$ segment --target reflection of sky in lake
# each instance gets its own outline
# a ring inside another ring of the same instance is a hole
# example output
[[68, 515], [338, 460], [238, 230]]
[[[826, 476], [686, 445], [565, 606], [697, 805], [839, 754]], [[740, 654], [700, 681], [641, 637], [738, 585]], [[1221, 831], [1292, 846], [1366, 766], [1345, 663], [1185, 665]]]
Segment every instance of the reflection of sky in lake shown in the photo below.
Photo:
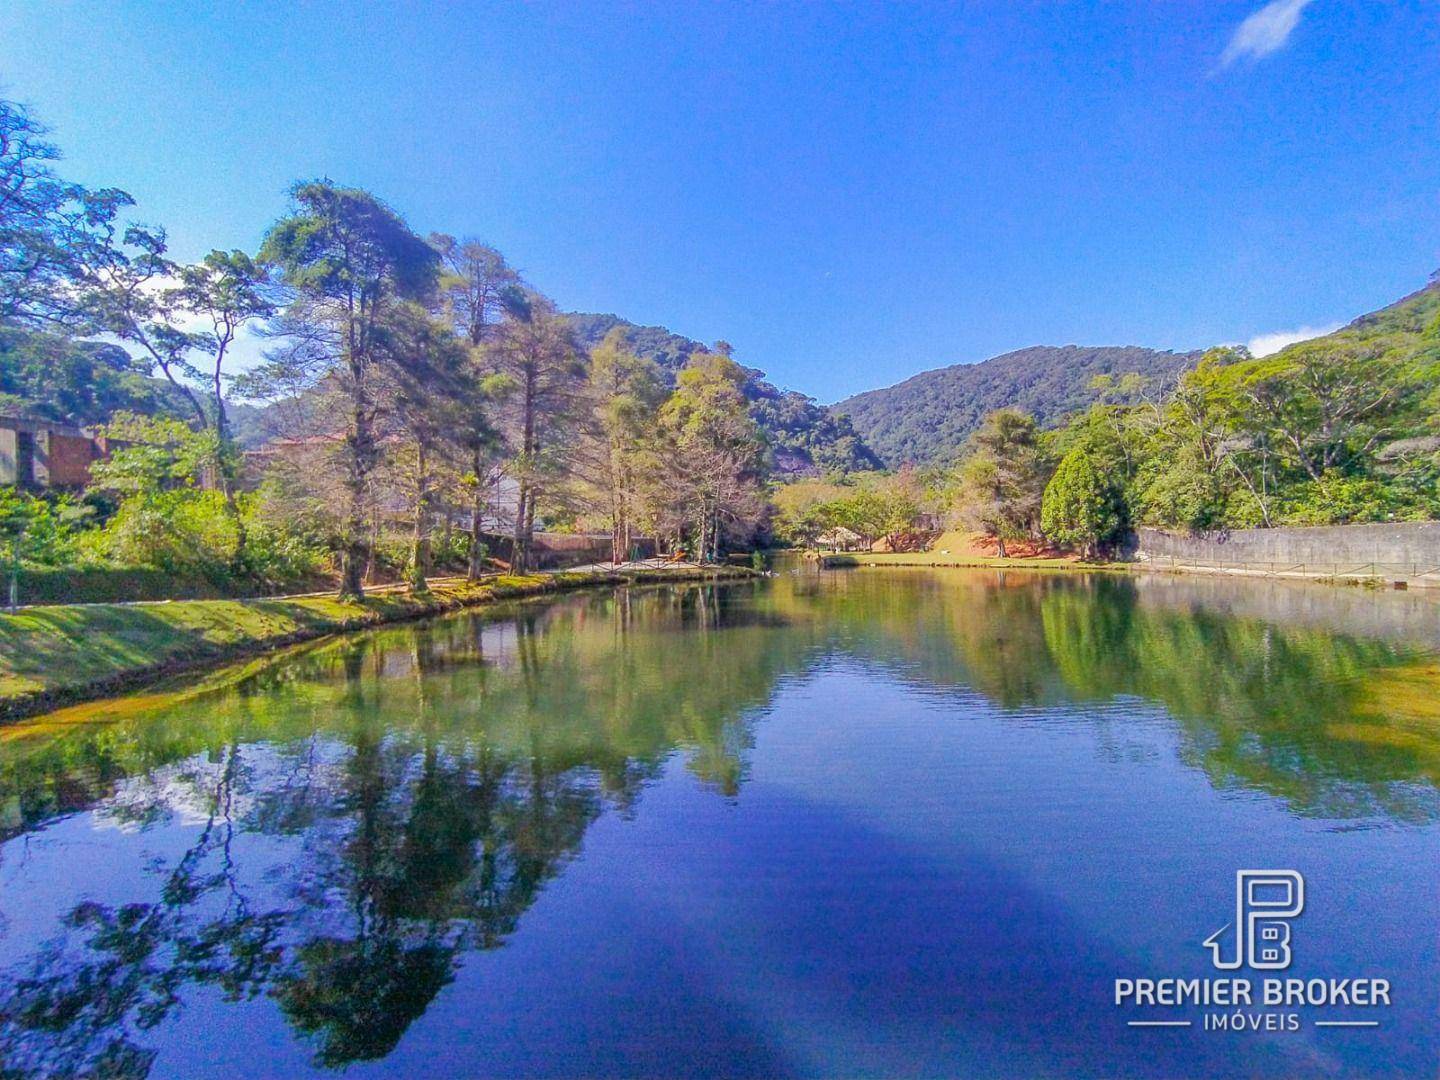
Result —
[[[105, 977], [112, 1003], [140, 984], [129, 1011], [81, 1010], [92, 1063], [120, 1030], [151, 1076], [286, 1075], [345, 1064], [351, 1074], [1120, 1074], [1433, 1075], [1437, 981], [1435, 758], [1409, 705], [1376, 714], [1369, 694], [1435, 662], [1424, 640], [1333, 636], [1301, 620], [1220, 611], [1215, 590], [1155, 604], [1142, 589], [1018, 578], [999, 586], [985, 574], [934, 587], [931, 576], [856, 575], [699, 597], [672, 592], [575, 599], [504, 622], [461, 618], [307, 651], [268, 673], [116, 721], [0, 744], [7, 841], [0, 853], [0, 962], [12, 976], [43, 968], [58, 1010]], [[1230, 919], [1236, 867], [1293, 867], [1306, 875], [1310, 897], [1295, 930], [1294, 976], [1389, 977], [1396, 1002], [1373, 1031], [1304, 1029], [1270, 1035], [1128, 1030], [1111, 997], [1114, 977], [1211, 975], [1202, 940]], [[4, 1028], [13, 1060], [54, 1067], [78, 1046], [78, 1025], [45, 1034], [12, 1011]], [[125, 955], [107, 968], [91, 946], [118, 941]]]

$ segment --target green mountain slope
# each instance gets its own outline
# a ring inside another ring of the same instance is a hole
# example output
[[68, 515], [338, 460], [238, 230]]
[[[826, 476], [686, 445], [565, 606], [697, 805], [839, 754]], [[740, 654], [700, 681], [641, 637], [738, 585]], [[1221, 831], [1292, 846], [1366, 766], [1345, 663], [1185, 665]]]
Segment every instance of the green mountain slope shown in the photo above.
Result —
[[1155, 377], [1170, 378], [1194, 363], [1200, 353], [1178, 353], [1135, 347], [1070, 347], [1036, 346], [1007, 353], [976, 364], [961, 364], [925, 372], [890, 387], [859, 394], [831, 406], [832, 414], [848, 416], [856, 432], [891, 468], [908, 461], [919, 464], [949, 461], [987, 412], [1009, 406], [1021, 408], [1048, 424], [1094, 400], [1088, 385], [1095, 375], [1137, 373]]
[[113, 344], [75, 341], [61, 336], [5, 325], [0, 327], [0, 415], [21, 416], [83, 426], [104, 423], [117, 411], [131, 411], [145, 414], [166, 413], [178, 416], [190, 416], [189, 408], [180, 392], [164, 380], [149, 378], [137, 372], [125, 350]]
[[1360, 316], [1344, 327], [1320, 340], [1337, 343], [1371, 346], [1399, 350], [1405, 355], [1428, 362], [1440, 359], [1440, 279], [1382, 309]]
[[[797, 475], [828, 471], [861, 471], [880, 468], [880, 461], [844, 415], [827, 410], [802, 393], [781, 390], [765, 379], [762, 371], [747, 367], [750, 378], [747, 393], [751, 403], [751, 411], [774, 447], [776, 470], [782, 474]], [[587, 348], [594, 348], [615, 326], [625, 329], [632, 351], [657, 363], [673, 377], [693, 353], [706, 350], [703, 344], [660, 327], [636, 325], [611, 314], [575, 313], [568, 314], [578, 340]]]

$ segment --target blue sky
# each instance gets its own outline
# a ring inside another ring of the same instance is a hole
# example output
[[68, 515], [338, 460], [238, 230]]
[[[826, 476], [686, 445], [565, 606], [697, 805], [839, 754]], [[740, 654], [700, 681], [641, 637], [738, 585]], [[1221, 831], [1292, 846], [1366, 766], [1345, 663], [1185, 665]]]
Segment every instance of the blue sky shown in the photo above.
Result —
[[1415, 290], [1440, 263], [1440, 15], [1428, 0], [1246, 0], [920, 4], [462, 4], [298, 3], [194, 4], [7, 0], [0, 8], [0, 89], [32, 106], [54, 129], [75, 178], [131, 190], [143, 219], [168, 226], [177, 255], [196, 258], [212, 247], [255, 248], [294, 179], [324, 175], [377, 191], [417, 227], [487, 238], [566, 309], [615, 312], [708, 341], [723, 337], [777, 382], [829, 401], [931, 368], [1037, 343], [1136, 344], [1179, 349], [1329, 326]]

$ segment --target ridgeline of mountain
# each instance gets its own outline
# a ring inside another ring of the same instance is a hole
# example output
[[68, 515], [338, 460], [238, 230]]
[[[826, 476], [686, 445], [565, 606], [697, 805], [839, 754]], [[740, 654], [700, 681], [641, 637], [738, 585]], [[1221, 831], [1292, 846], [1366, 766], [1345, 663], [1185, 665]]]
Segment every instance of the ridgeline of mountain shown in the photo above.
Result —
[[[126, 350], [114, 344], [81, 341], [7, 325], [0, 327], [0, 415], [17, 415], [83, 426], [104, 424], [118, 411], [189, 418], [191, 409], [179, 391], [166, 381], [139, 374]], [[757, 370], [747, 368], [752, 412], [772, 442], [777, 473], [794, 475], [832, 470], [853, 471], [880, 468], [878, 458], [863, 444], [845, 419], [832, 414], [801, 393], [779, 390]], [[661, 327], [635, 325], [613, 315], [569, 314], [579, 344], [593, 349], [615, 325], [626, 328], [631, 350], [658, 363], [672, 379], [692, 354], [706, 347]], [[261, 446], [276, 435], [270, 407], [232, 401], [227, 408], [236, 440], [247, 449]]]
[[[783, 391], [766, 380], [762, 371], [746, 367], [750, 379], [746, 391], [754, 417], [772, 442], [777, 473], [795, 475], [827, 471], [861, 471], [881, 468], [879, 459], [842, 414], [833, 413], [798, 391]], [[615, 327], [624, 328], [631, 352], [655, 362], [673, 379], [693, 353], [705, 351], [707, 346], [661, 327], [636, 325], [613, 314], [567, 313], [577, 339], [586, 349], [593, 349]]]
[[613, 328], [620, 327], [624, 329], [630, 351], [643, 358], [652, 360], [667, 371], [672, 379], [685, 364], [693, 353], [706, 351], [706, 346], [699, 342], [674, 333], [663, 327], [638, 325], [613, 314], [571, 312], [565, 314], [579, 343], [588, 350], [594, 349]]
[[[1032, 346], [986, 360], [927, 371], [892, 386], [859, 394], [824, 409], [802, 393], [777, 389], [759, 370], [748, 368], [751, 409], [775, 447], [777, 472], [794, 475], [827, 470], [856, 471], [912, 463], [948, 463], [988, 411], [1014, 405], [1050, 425], [1095, 400], [1088, 384], [1095, 375], [1135, 372], [1168, 380], [1193, 364], [1200, 355], [1131, 347]], [[103, 424], [118, 410], [189, 418], [190, 410], [180, 393], [164, 380], [137, 373], [125, 350], [114, 344], [80, 341], [11, 325], [0, 325], [0, 413], [81, 425]], [[1440, 285], [1439, 281], [1319, 339], [1344, 349], [1364, 348], [1440, 364]], [[625, 328], [631, 350], [659, 364], [672, 378], [704, 344], [657, 326], [641, 326], [611, 314], [569, 313], [578, 343], [593, 349], [614, 326]], [[230, 418], [238, 440], [246, 447], [260, 446], [274, 436], [267, 406], [230, 402]]]
[[1068, 347], [1037, 346], [1009, 352], [978, 363], [958, 365], [927, 371], [892, 386], [855, 395], [830, 407], [833, 414], [847, 416], [859, 436], [892, 468], [907, 462], [923, 464], [950, 462], [986, 413], [1005, 407], [1017, 407], [1034, 415], [1044, 425], [1093, 402], [1089, 384], [1096, 375], [1136, 373], [1169, 378], [1197, 362], [1200, 352], [1178, 353], [1135, 347]]
[[1440, 271], [1436, 271], [1430, 284], [1385, 307], [1358, 317], [1345, 326], [1321, 339], [1341, 345], [1374, 345], [1389, 350], [1401, 350], [1404, 354], [1433, 362], [1440, 358]]
[[[138, 373], [127, 351], [116, 344], [72, 340], [60, 335], [0, 325], [0, 415], [18, 415], [78, 425], [104, 424], [118, 411], [189, 418], [191, 409], [179, 391], [167, 382]], [[750, 380], [746, 389], [753, 414], [773, 444], [776, 472], [792, 475], [834, 470], [854, 471], [880, 468], [879, 459], [863, 444], [845, 419], [832, 414], [801, 393], [779, 390], [758, 370], [747, 368]], [[569, 314], [578, 343], [590, 350], [616, 325], [625, 328], [631, 350], [659, 364], [672, 381], [691, 355], [706, 346], [661, 327], [636, 325], [613, 315]], [[245, 448], [260, 447], [278, 434], [272, 406], [232, 401], [227, 408], [236, 440]], [[285, 417], [292, 428], [312, 426], [293, 402]]]

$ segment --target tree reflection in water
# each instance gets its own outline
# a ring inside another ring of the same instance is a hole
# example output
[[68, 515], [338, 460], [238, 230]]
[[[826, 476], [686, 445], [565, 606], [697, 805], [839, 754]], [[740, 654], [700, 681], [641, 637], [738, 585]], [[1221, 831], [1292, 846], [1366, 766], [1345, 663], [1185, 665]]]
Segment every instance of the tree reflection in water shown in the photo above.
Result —
[[[20, 820], [5, 831], [23, 834], [82, 807], [129, 828], [158, 828], [202, 805], [208, 817], [194, 844], [158, 875], [158, 899], [112, 907], [88, 901], [76, 907], [0, 1004], [0, 1049], [12, 1073], [144, 1075], [154, 1059], [142, 1038], [178, 1008], [185, 986], [214, 985], [230, 1000], [271, 993], [296, 1029], [314, 1040], [314, 1062], [327, 1068], [385, 1056], [451, 977], [461, 952], [500, 946], [549, 879], [578, 851], [586, 829], [608, 804], [626, 811], [669, 754], [681, 749], [700, 778], [729, 796], [739, 790], [748, 711], [767, 700], [777, 674], [795, 659], [765, 643], [779, 628], [710, 588], [637, 593], [519, 612], [512, 621], [458, 617], [429, 627], [358, 636], [109, 724], [16, 743], [3, 758], [4, 802]], [[281, 838], [291, 844], [280, 891], [263, 874], [237, 872], [237, 836]], [[671, 639], [677, 630], [692, 631], [685, 658], [692, 677], [680, 679]]]
[[[10, 988], [0, 1003], [0, 1074], [145, 1075], [156, 1058], [149, 1039], [202, 987], [230, 1002], [271, 997], [323, 1068], [385, 1057], [452, 978], [466, 954], [501, 946], [606, 808], [626, 815], [673, 754], [720, 797], [735, 797], [745, 781], [752, 726], [781, 681], [839, 656], [938, 695], [978, 692], [1022, 723], [1044, 722], [1054, 709], [1134, 697], [1162, 705], [1175, 724], [1178, 753], [1217, 785], [1269, 792], [1299, 815], [1435, 821], [1440, 752], [1426, 644], [1320, 629], [1274, 603], [1239, 616], [1221, 609], [1207, 590], [1119, 578], [1006, 574], [858, 574], [787, 578], [767, 587], [637, 590], [346, 638], [177, 692], [79, 709], [8, 732], [0, 748], [0, 860], [31, 835], [82, 820], [152, 837], [161, 854], [146, 877], [146, 899], [76, 904], [44, 944], [5, 963]], [[1102, 709], [1089, 720], [1099, 727], [1116, 721]], [[1319, 625], [1352, 616], [1320, 611]]]

